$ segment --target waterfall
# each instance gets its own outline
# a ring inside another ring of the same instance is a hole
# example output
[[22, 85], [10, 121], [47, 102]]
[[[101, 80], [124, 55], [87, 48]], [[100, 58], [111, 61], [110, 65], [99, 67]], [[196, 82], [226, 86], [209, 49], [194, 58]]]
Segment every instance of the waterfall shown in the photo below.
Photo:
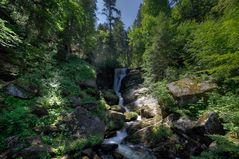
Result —
[[[126, 158], [129, 159], [156, 159], [156, 158], [152, 156], [146, 151], [145, 151], [141, 148], [139, 148], [139, 145], [130, 145], [124, 142], [124, 140], [128, 135], [126, 130], [126, 126], [129, 125], [135, 122], [128, 122], [121, 130], [117, 131], [117, 132], [116, 136], [104, 140], [104, 144], [118, 144], [118, 146], [117, 151]], [[124, 106], [124, 101], [122, 95], [120, 91], [122, 81], [127, 74], [127, 68], [117, 68], [116, 70], [115, 68], [114, 84], [114, 88], [113, 86], [114, 91], [119, 98], [119, 106], [120, 106], [124, 107], [126, 111], [130, 111], [125, 107]], [[104, 157], [102, 156], [103, 159], [112, 159], [108, 157]], [[139, 115], [138, 120], [142, 119], [141, 118]]]
[[121, 84], [123, 79], [127, 74], [127, 68], [117, 68], [116, 70], [115, 68], [114, 82], [114, 86], [113, 88], [116, 94], [119, 98], [119, 104], [117, 105], [123, 106], [123, 98], [120, 92]]

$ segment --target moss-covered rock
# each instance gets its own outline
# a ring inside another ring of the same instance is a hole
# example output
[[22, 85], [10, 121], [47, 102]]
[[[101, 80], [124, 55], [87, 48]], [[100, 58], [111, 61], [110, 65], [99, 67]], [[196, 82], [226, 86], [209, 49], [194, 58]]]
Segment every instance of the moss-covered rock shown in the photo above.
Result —
[[116, 105], [114, 105], [110, 107], [110, 110], [119, 112], [124, 113], [126, 111], [125, 108], [121, 107], [123, 106]]
[[114, 111], [108, 111], [108, 115], [107, 116], [108, 120], [107, 129], [111, 131], [113, 130], [117, 130], [121, 129], [124, 125], [125, 121], [125, 117], [123, 113], [118, 112]]
[[104, 90], [103, 89], [102, 94], [104, 98], [107, 103], [107, 104], [112, 105], [117, 105], [118, 103], [118, 98], [114, 92], [115, 91], [108, 89], [110, 90]]
[[217, 85], [208, 81], [199, 80], [199, 79], [188, 78], [184, 78], [184, 79], [179, 80], [168, 84], [168, 88], [171, 93], [176, 100], [178, 105], [181, 106], [188, 105], [186, 104], [193, 103], [199, 100], [201, 96], [207, 92], [217, 88]]
[[135, 112], [126, 112], [124, 113], [126, 120], [126, 122], [137, 120], [138, 114]]

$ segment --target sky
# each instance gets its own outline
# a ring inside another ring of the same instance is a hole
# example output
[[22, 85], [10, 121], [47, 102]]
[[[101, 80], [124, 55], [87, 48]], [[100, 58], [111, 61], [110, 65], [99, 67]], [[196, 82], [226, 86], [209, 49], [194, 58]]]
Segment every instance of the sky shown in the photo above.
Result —
[[[127, 28], [132, 25], [137, 15], [140, 4], [144, 1], [142, 0], [117, 0], [117, 7], [121, 12], [121, 16], [123, 23], [124, 21], [125, 27], [126, 28]], [[97, 9], [98, 9], [97, 13], [98, 23], [102, 23], [106, 22], [106, 20], [105, 16], [101, 14], [103, 6], [103, 0], [97, 0]]]

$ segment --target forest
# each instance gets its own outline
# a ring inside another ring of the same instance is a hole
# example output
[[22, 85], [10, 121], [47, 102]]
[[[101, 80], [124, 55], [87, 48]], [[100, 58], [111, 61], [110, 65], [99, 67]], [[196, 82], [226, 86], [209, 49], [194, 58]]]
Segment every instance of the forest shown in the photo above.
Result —
[[[97, 9], [97, 0], [0, 0], [0, 159], [128, 159], [239, 159], [239, 0], [143, 0], [138, 10], [137, 16], [132, 26], [126, 28], [119, 9], [116, 4], [117, 0], [103, 0], [104, 4], [100, 13]], [[105, 15], [106, 23], [97, 24], [97, 14]]]

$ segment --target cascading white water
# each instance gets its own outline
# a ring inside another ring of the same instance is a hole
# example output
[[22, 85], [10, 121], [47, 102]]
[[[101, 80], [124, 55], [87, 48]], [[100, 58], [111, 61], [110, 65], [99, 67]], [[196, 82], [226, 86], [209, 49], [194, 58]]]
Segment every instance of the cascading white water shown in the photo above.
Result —
[[127, 68], [119, 68], [115, 69], [114, 83], [114, 87], [113, 88], [116, 94], [119, 98], [119, 104], [117, 105], [123, 106], [123, 98], [120, 91], [121, 85], [123, 79], [127, 74]]
[[[104, 143], [107, 144], [118, 144], [118, 146], [117, 151], [121, 154], [126, 158], [131, 159], [154, 159], [154, 157], [150, 155], [146, 152], [142, 150], [138, 152], [132, 144], [131, 146], [123, 143], [124, 139], [126, 138], [128, 134], [127, 135], [126, 127], [124, 127], [124, 128], [118, 131], [117, 132], [116, 136], [108, 139], [105, 139]], [[127, 74], [127, 68], [117, 68], [119, 69], [115, 69], [114, 83], [114, 87], [113, 88], [116, 94], [119, 98], [119, 106], [120, 106], [124, 107], [127, 112], [129, 110], [125, 107], [124, 106], [124, 101], [122, 95], [120, 91], [122, 81]], [[140, 115], [137, 120], [141, 120], [141, 119]], [[131, 123], [126, 123], [129, 124], [133, 124]]]

